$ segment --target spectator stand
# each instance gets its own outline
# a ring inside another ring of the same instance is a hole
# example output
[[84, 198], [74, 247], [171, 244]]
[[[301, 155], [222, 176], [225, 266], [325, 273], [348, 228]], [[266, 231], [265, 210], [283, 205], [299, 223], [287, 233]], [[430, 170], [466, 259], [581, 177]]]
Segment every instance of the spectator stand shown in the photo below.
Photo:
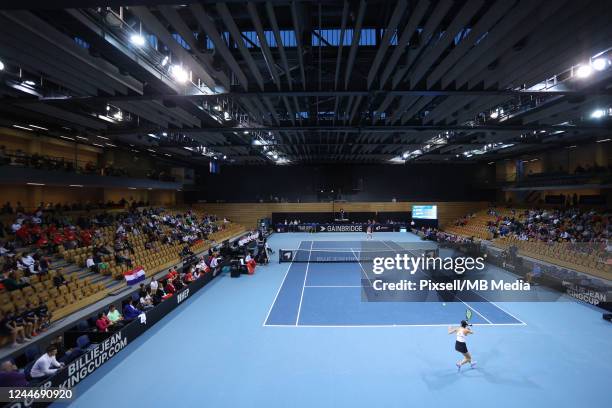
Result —
[[[59, 336], [69, 333], [64, 340], [66, 347], [75, 347], [77, 339], [85, 334], [90, 336], [89, 341], [100, 340], [100, 335], [92, 335], [95, 331], [90, 321], [86, 329], [83, 323], [96, 316], [102, 310], [107, 310], [111, 304], [120, 305], [124, 301], [130, 298], [139, 291], [139, 285], [128, 286], [123, 282], [122, 289], [107, 294], [101, 299], [94, 303], [77, 307], [74, 312], [57, 321], [47, 331], [42, 333], [33, 340], [22, 344], [17, 348], [4, 347], [0, 349], [0, 361], [11, 360], [17, 362], [19, 367], [23, 368], [24, 363], [29, 360], [25, 357], [26, 350], [33, 349], [45, 350], [46, 346]], [[177, 265], [177, 262], [172, 262], [165, 265], [154, 272], [149, 272], [145, 282], [149, 282], [153, 279], [157, 280], [166, 276], [168, 268]], [[225, 241], [232, 243], [244, 236], [244, 229], [237, 233], [233, 232]], [[208, 246], [202, 246], [195, 255], [203, 255], [209, 250]], [[219, 242], [210, 247], [216, 250], [220, 250], [223, 243]]]
[[[32, 304], [38, 304], [38, 299], [43, 299], [53, 314], [53, 321], [62, 319], [104, 298], [110, 293], [126, 287], [122, 273], [130, 267], [126, 266], [119, 268], [110, 261], [112, 268], [108, 268], [108, 273], [101, 273], [83, 268], [87, 256], [87, 250], [91, 251], [91, 246], [73, 249], [60, 251], [64, 259], [54, 261], [51, 268], [63, 268], [66, 278], [66, 285], [59, 285], [55, 288], [52, 279], [52, 275], [34, 275], [30, 277], [30, 286], [20, 289], [0, 294], [0, 307], [6, 312], [14, 310], [28, 301], [36, 300]], [[148, 277], [177, 263], [180, 248], [184, 243], [168, 246], [155, 253], [150, 254], [144, 250], [142, 236], [132, 243], [134, 248], [134, 260], [145, 266]], [[207, 238], [213, 241], [222, 241], [244, 230], [241, 226], [225, 222], [221, 228]], [[201, 252], [208, 249], [207, 241], [201, 239], [191, 243], [191, 249], [195, 252]], [[104, 228], [99, 234], [112, 234], [116, 224]], [[3, 336], [2, 340], [7, 341]]]

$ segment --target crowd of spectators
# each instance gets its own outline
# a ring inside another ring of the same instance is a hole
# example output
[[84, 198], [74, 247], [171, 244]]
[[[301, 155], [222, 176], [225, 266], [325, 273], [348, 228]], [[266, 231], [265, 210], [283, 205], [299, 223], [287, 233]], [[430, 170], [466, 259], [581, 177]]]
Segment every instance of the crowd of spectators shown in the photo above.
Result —
[[[145, 248], [155, 252], [160, 250], [162, 244], [174, 244], [178, 242], [184, 246], [180, 256], [188, 256], [192, 254], [189, 246], [200, 240], [207, 240], [209, 235], [224, 227], [230, 221], [226, 219], [218, 223], [217, 217], [210, 215], [199, 216], [190, 211], [175, 214], [167, 212], [162, 209], [135, 209], [125, 212], [103, 212], [92, 215], [81, 215], [73, 217], [55, 213], [47, 213], [39, 209], [33, 213], [28, 214], [21, 212], [14, 213], [14, 219], [3, 235], [5, 239], [0, 239], [0, 290], [9, 292], [29, 286], [32, 276], [52, 273], [53, 284], [57, 287], [68, 284], [61, 270], [51, 271], [52, 258], [59, 248], [70, 249], [89, 246], [92, 250], [88, 255], [86, 265], [90, 270], [98, 272], [109, 267], [107, 260], [112, 256], [117, 264], [125, 264], [129, 267], [133, 266], [134, 249], [127, 234], [146, 236]], [[3, 335], [10, 337], [14, 345], [36, 336], [38, 331], [47, 326], [42, 321], [47, 321], [50, 314], [45, 304], [29, 305], [12, 313], [0, 316], [0, 329]], [[101, 227], [113, 226], [114, 232], [111, 240], [101, 234]], [[188, 279], [198, 275], [198, 271], [194, 271]]]
[[[98, 271], [108, 266], [105, 261], [112, 255], [116, 262], [130, 265], [134, 251], [131, 240], [132, 236], [145, 236], [145, 249], [153, 251], [161, 250], [161, 245], [181, 243], [182, 249], [180, 256], [194, 258], [194, 262], [180, 272], [173, 266], [163, 278], [140, 285], [140, 290], [119, 307], [113, 304], [88, 322], [90, 332], [99, 334], [112, 332], [141, 317], [146, 310], [153, 308], [191, 283], [210, 273], [216, 275], [225, 264], [219, 253], [211, 249], [206, 255], [196, 258], [190, 248], [195, 242], [208, 239], [209, 235], [227, 227], [228, 219], [219, 220], [216, 216], [197, 214], [191, 211], [176, 213], [166, 211], [162, 208], [148, 209], [131, 208], [124, 212], [101, 212], [89, 214], [66, 214], [52, 206], [42, 206], [28, 214], [19, 202], [14, 209], [9, 202], [3, 206], [4, 220], [10, 219], [6, 226], [0, 225], [3, 233], [0, 240], [0, 270], [3, 276], [0, 282], [0, 292], [9, 292], [29, 286], [33, 275], [52, 274], [53, 285], [59, 287], [68, 283], [61, 270], [52, 268], [53, 256], [59, 249], [92, 248], [87, 258], [86, 267]], [[40, 383], [52, 376], [85, 351], [78, 346], [67, 351], [61, 338], [46, 347], [45, 352], [20, 370], [11, 359], [0, 363], [0, 385], [5, 386], [26, 386]], [[14, 346], [27, 342], [49, 327], [52, 315], [43, 300], [37, 305], [29, 304], [10, 313], [0, 313], [0, 336], [9, 338]], [[110, 238], [108, 226], [113, 228]], [[262, 246], [266, 248], [264, 239]], [[246, 260], [250, 262], [248, 253]]]
[[468, 243], [474, 243], [474, 237], [467, 237], [446, 232], [442, 231], [435, 227], [422, 227], [418, 232], [424, 239], [429, 240], [435, 241], [441, 243], [457, 244]]
[[[48, 273], [50, 265], [50, 258], [61, 246], [66, 250], [89, 246], [93, 248], [87, 259], [87, 268], [98, 271], [108, 266], [102, 259], [109, 255], [114, 257], [117, 264], [132, 264], [131, 255], [135, 252], [128, 238], [128, 234], [146, 236], [145, 248], [157, 252], [163, 244], [181, 243], [184, 247], [183, 256], [189, 255], [189, 246], [200, 240], [207, 240], [209, 235], [219, 230], [229, 221], [225, 218], [219, 227], [216, 216], [208, 215], [200, 217], [190, 211], [180, 214], [172, 214], [159, 209], [132, 209], [127, 212], [109, 213], [105, 212], [89, 216], [81, 215], [75, 218], [46, 214], [40, 209], [32, 214], [17, 213], [6, 235], [14, 238], [0, 241], [0, 269], [5, 275], [5, 280], [10, 278], [11, 271], [22, 270], [25, 276]], [[115, 230], [112, 243], [107, 241], [103, 236], [99, 228], [113, 226]], [[7, 280], [8, 287], [15, 287], [11, 280]]]
[[563, 242], [580, 243], [584, 242], [597, 243], [605, 243], [611, 235], [610, 215], [602, 214], [592, 210], [588, 211], [575, 208], [567, 209], [540, 209], [512, 210], [510, 215], [502, 216], [494, 212], [488, 212], [496, 219], [488, 222], [487, 226], [494, 238], [512, 235], [521, 240], [534, 240], [546, 242]]

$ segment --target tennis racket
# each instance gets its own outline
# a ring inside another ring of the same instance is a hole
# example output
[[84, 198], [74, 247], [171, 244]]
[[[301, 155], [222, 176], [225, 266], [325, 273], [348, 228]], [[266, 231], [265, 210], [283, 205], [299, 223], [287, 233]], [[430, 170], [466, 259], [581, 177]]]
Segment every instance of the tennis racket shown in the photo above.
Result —
[[471, 326], [470, 321], [470, 320], [472, 317], [472, 310], [470, 309], [466, 309], [466, 315], [465, 313], [466, 321], [467, 321], [469, 326]]

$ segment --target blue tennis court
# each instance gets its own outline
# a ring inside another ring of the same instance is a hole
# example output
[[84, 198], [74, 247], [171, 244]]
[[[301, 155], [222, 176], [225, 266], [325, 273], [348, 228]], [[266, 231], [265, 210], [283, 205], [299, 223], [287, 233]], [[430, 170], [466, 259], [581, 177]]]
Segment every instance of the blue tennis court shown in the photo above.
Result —
[[[601, 310], [571, 300], [555, 302], [477, 302], [470, 304], [492, 323], [475, 313], [473, 319], [478, 324], [467, 342], [479, 367], [458, 374], [454, 364], [459, 356], [453, 348], [455, 337], [447, 335], [446, 324], [456, 325], [465, 312], [465, 306], [459, 302], [448, 304], [398, 302], [362, 303], [358, 288], [320, 287], [360, 285], [359, 264], [272, 264], [257, 268], [255, 275], [235, 279], [223, 274], [192, 297], [78, 385], [72, 407], [96, 408], [145, 406], [150, 407], [174, 406], [178, 398], [185, 407], [340, 407], [441, 407], [461, 396], [463, 405], [508, 408], [539, 406], [561, 408], [607, 406], [609, 402], [609, 380], [612, 375], [612, 345], [609, 323], [601, 319]], [[316, 247], [351, 248], [364, 237], [360, 233], [274, 234], [268, 242], [277, 254], [281, 248]], [[394, 242], [419, 241], [413, 234], [387, 233], [383, 239]]]
[[[475, 301], [465, 302], [460, 299], [448, 303], [436, 302], [410, 302], [400, 299], [396, 302], [368, 302], [363, 299], [364, 281], [366, 286], [375, 278], [366, 262], [326, 263], [305, 262], [290, 264], [282, 284], [264, 324], [267, 326], [446, 326], [455, 322], [469, 307], [473, 312], [473, 323], [477, 325], [525, 325], [523, 321], [483, 298], [479, 298]], [[312, 250], [319, 254], [329, 250], [330, 254], [339, 253], [354, 253], [357, 258], [364, 250], [381, 253], [403, 249], [393, 241], [302, 241], [298, 248], [306, 253]]]

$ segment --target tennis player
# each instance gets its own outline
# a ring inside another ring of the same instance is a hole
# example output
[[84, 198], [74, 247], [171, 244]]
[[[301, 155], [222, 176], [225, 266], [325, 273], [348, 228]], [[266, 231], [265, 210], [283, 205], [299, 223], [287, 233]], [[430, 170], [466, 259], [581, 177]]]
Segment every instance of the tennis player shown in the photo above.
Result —
[[372, 232], [373, 232], [372, 228], [372, 224], [368, 224], [366, 231], [366, 239], [372, 239]]
[[456, 337], [455, 350], [463, 355], [463, 360], [457, 362], [456, 364], [458, 372], [459, 372], [464, 364], [470, 363], [471, 368], [474, 368], [476, 366], [476, 362], [471, 360], [472, 358], [467, 348], [466, 341], [466, 336], [473, 333], [468, 324], [466, 320], [462, 320], [459, 327], [448, 327], [448, 334], [456, 333]]

